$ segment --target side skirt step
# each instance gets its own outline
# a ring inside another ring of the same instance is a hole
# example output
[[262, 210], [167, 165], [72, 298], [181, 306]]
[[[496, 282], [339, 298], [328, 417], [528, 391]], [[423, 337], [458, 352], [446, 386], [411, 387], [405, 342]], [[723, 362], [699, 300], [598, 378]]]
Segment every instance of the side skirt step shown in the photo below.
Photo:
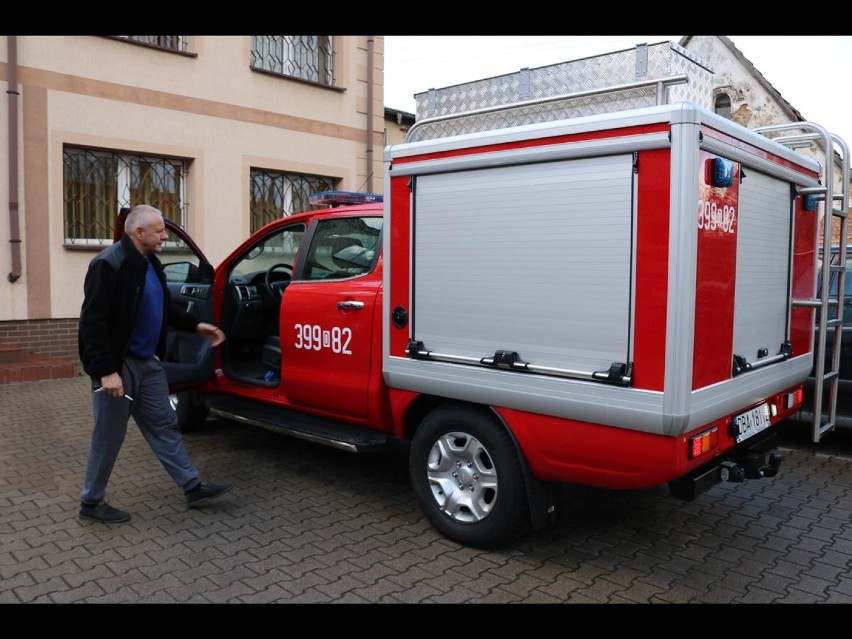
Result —
[[391, 444], [392, 438], [386, 433], [359, 427], [329, 419], [301, 413], [276, 406], [262, 405], [241, 398], [223, 395], [210, 395], [205, 399], [211, 415], [257, 426], [293, 437], [347, 451], [361, 453], [387, 450]]

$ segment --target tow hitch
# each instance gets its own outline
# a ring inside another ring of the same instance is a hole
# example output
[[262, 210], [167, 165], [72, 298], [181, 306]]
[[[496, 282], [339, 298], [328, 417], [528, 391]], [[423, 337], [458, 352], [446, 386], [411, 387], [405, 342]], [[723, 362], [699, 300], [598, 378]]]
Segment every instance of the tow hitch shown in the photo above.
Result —
[[777, 452], [770, 453], [764, 466], [765, 454], [747, 451], [747, 456], [736, 461], [726, 460], [719, 463], [719, 481], [741, 482], [745, 479], [759, 479], [765, 477], [772, 477], [777, 474], [781, 463], [781, 455]]
[[757, 479], [776, 476], [780, 468], [782, 457], [780, 453], [774, 450], [776, 446], [775, 434], [773, 433], [742, 449], [735, 449], [725, 456], [717, 459], [697, 469], [688, 475], [668, 484], [672, 497], [691, 501], [698, 495], [718, 483], [726, 481], [741, 482], [747, 479]]

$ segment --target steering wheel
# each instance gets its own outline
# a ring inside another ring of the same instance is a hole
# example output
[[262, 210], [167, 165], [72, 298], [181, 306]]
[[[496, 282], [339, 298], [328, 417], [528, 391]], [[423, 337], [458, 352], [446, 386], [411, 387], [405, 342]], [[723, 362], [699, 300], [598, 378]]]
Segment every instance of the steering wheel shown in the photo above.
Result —
[[281, 301], [283, 294], [281, 290], [272, 279], [273, 272], [279, 269], [287, 269], [291, 272], [287, 275], [292, 275], [293, 267], [291, 264], [285, 263], [276, 263], [269, 267], [266, 272], [264, 280], [267, 290], [271, 291], [277, 301]]

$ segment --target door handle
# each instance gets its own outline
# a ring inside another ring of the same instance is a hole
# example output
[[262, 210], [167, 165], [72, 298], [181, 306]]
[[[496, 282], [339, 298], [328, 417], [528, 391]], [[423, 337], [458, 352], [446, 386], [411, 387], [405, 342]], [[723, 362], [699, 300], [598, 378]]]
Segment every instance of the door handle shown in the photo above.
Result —
[[340, 310], [359, 310], [364, 307], [364, 302], [358, 301], [342, 301], [337, 303], [337, 308]]

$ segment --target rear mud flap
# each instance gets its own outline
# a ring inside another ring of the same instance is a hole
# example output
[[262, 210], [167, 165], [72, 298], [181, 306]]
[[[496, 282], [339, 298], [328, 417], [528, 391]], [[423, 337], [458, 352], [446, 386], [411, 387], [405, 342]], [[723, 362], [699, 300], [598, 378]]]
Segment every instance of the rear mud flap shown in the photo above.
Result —
[[689, 501], [718, 483], [726, 481], [741, 482], [747, 479], [758, 479], [776, 475], [781, 465], [781, 455], [776, 451], [777, 439], [774, 432], [758, 438], [744, 446], [733, 450], [669, 484], [671, 496]]

